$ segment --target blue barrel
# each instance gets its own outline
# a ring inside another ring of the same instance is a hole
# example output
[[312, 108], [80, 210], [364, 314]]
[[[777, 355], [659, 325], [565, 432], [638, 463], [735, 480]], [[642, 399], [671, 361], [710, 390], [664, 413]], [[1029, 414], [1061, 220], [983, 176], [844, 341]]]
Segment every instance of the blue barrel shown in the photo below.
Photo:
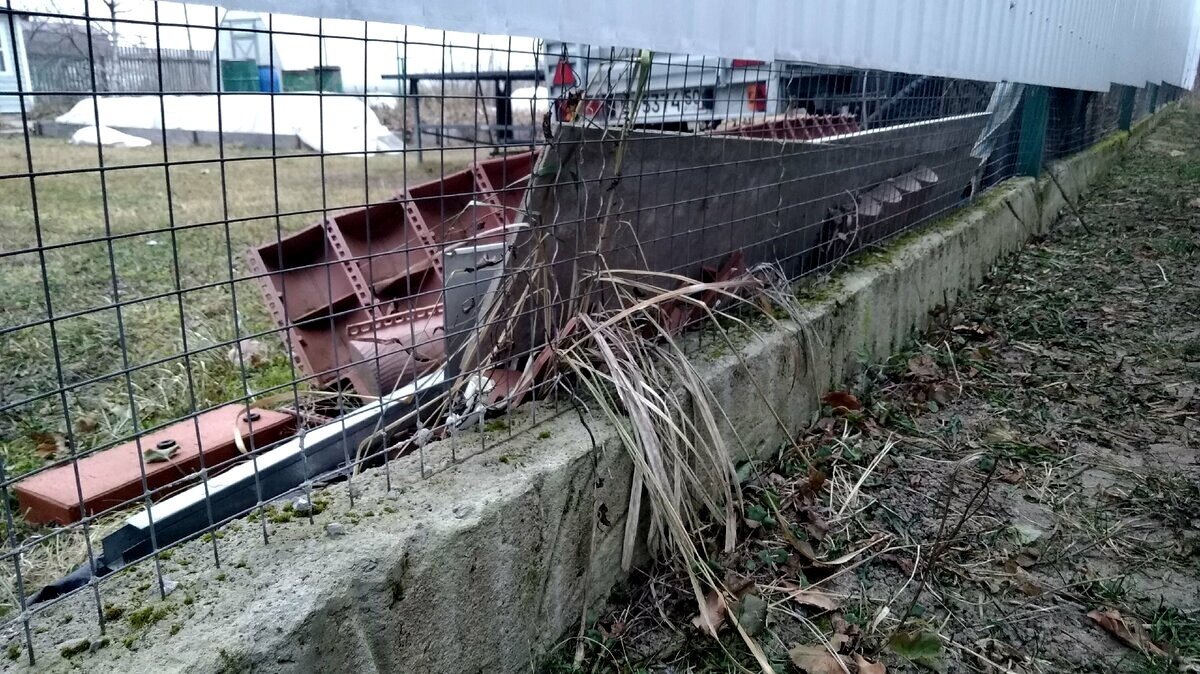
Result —
[[266, 92], [279, 92], [282, 90], [281, 83], [281, 75], [279, 70], [274, 70], [269, 66], [258, 66], [259, 82], [259, 91]]

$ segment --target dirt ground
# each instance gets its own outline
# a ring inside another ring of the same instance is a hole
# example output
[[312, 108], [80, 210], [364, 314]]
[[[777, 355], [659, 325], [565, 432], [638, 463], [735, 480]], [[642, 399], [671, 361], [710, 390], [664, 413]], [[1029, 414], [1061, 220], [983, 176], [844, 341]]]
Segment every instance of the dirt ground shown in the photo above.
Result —
[[[1200, 672], [1200, 108], [1175, 113], [1086, 198], [1079, 217], [1066, 217], [1041, 239], [999, 264], [969, 302], [934, 318], [937, 326], [884, 365], [867, 368], [856, 387], [827, 397], [826, 415], [768, 465], [742, 467], [747, 504], [741, 546], [730, 555], [709, 541], [709, 563], [742, 598], [717, 614], [734, 613], [762, 647], [778, 671], [837, 672]], [[714, 640], [692, 625], [698, 610], [682, 575], [659, 567], [624, 589], [591, 623], [582, 644], [582, 671], [658, 673], [760, 671], [728, 619]], [[568, 639], [539, 668], [544, 672], [580, 671], [571, 665], [581, 640]]]

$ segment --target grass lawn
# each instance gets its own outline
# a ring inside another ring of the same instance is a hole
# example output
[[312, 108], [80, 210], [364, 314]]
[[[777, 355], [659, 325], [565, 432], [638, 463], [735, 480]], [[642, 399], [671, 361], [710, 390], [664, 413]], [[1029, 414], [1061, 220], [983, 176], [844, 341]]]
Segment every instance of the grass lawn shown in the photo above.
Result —
[[[8, 477], [29, 471], [54, 458], [55, 438], [70, 439], [81, 452], [129, 437], [134, 431], [188, 415], [195, 405], [201, 409], [291, 382], [295, 376], [280, 338], [273, 334], [257, 338], [266, 353], [245, 371], [227, 356], [229, 341], [275, 328], [265, 311], [256, 281], [245, 279], [244, 250], [321, 220], [321, 210], [335, 211], [389, 198], [406, 183], [422, 182], [485, 156], [467, 148], [428, 153], [420, 164], [414, 154], [361, 157], [269, 156], [269, 151], [228, 147], [223, 171], [216, 147], [171, 147], [170, 166], [138, 167], [164, 161], [163, 147], [104, 150], [105, 173], [100, 173], [97, 148], [73, 146], [61, 139], [31, 138], [33, 173], [80, 170], [85, 172], [29, 177], [23, 137], [0, 137], [0, 285], [5, 295], [0, 305], [0, 407], [43, 396], [0, 413], [0, 449]], [[56, 323], [22, 327], [48, 318], [47, 295], [54, 317]], [[66, 394], [66, 415], [58, 391], [61, 384], [73, 388]], [[39, 225], [41, 245], [54, 247], [38, 255]], [[106, 232], [121, 238], [106, 242]], [[108, 308], [119, 298], [121, 309]], [[32, 196], [36, 189], [36, 220]]]

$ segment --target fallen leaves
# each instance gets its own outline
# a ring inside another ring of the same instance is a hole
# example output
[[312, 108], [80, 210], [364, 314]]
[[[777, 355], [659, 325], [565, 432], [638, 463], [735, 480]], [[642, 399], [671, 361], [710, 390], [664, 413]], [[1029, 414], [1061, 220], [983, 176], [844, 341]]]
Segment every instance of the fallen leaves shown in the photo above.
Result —
[[907, 375], [912, 378], [921, 381], [928, 381], [941, 379], [943, 376], [941, 369], [931, 356], [924, 354], [910, 358], [907, 364]]
[[788, 597], [794, 601], [802, 605], [818, 608], [824, 611], [830, 611], [835, 610], [840, 607], [842, 598], [836, 595], [810, 589], [796, 588], [790, 590]]
[[893, 635], [889, 641], [889, 646], [893, 652], [917, 664], [937, 672], [946, 672], [946, 665], [942, 657], [943, 651], [940, 637], [934, 632], [927, 630], [899, 631]]
[[858, 674], [886, 674], [886, 668], [882, 662], [873, 663], [867, 660], [861, 654], [854, 654], [854, 660]]
[[803, 671], [809, 674], [845, 674], [851, 672], [841, 657], [833, 653], [827, 648], [823, 646], [814, 646], [802, 645], [794, 647], [788, 651], [789, 657], [794, 664]]
[[717, 590], [711, 590], [705, 598], [705, 604], [700, 614], [693, 618], [692, 624], [696, 627], [710, 636], [716, 637], [718, 632], [725, 622], [727, 615], [727, 604], [721, 592]]
[[833, 391], [828, 393], [822, 398], [823, 402], [831, 407], [835, 413], [842, 413], [858, 411], [862, 409], [862, 403], [851, 393], [844, 391]]
[[59, 433], [31, 432], [28, 437], [34, 442], [36, 453], [42, 457], [48, 459], [53, 458], [59, 454], [65, 454], [67, 446], [65, 437]]
[[1142, 652], [1157, 656], [1168, 656], [1167, 652], [1154, 643], [1143, 625], [1139, 622], [1131, 620], [1121, 615], [1118, 611], [1109, 609], [1104, 611], [1096, 610], [1089, 612], [1087, 616], [1123, 643]]
[[995, 335], [995, 331], [984, 325], [977, 323], [962, 323], [951, 328], [952, 332], [971, 341], [985, 341]]
[[883, 662], [871, 662], [862, 655], [857, 653], [852, 656], [841, 655], [836, 652], [840, 646], [833, 640], [827, 645], [798, 645], [788, 651], [789, 658], [801, 670], [810, 674], [886, 674], [887, 670]]

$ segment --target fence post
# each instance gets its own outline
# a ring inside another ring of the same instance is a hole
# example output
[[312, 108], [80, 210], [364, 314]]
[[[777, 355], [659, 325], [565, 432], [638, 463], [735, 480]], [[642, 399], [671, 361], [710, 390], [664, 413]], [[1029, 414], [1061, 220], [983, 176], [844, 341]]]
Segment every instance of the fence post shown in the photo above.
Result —
[[1019, 148], [1018, 149], [1018, 171], [1020, 175], [1036, 177], [1040, 174], [1048, 122], [1049, 90], [1046, 86], [1027, 86], [1022, 111]]
[[1159, 90], [1159, 85], [1155, 84], [1149, 84], [1150, 90], [1149, 112], [1154, 113], [1157, 108], [1157, 102]]
[[415, 131], [414, 136], [417, 148], [417, 157], [418, 163], [423, 162], [423, 153], [422, 126], [420, 108], [421, 101], [419, 90], [419, 79], [410, 78], [408, 95], [414, 101], [415, 123]]
[[1134, 108], [1136, 97], [1136, 88], [1129, 86], [1124, 86], [1122, 91], [1118, 124], [1119, 124], [1119, 130], [1126, 131], [1130, 130], [1132, 123]]

